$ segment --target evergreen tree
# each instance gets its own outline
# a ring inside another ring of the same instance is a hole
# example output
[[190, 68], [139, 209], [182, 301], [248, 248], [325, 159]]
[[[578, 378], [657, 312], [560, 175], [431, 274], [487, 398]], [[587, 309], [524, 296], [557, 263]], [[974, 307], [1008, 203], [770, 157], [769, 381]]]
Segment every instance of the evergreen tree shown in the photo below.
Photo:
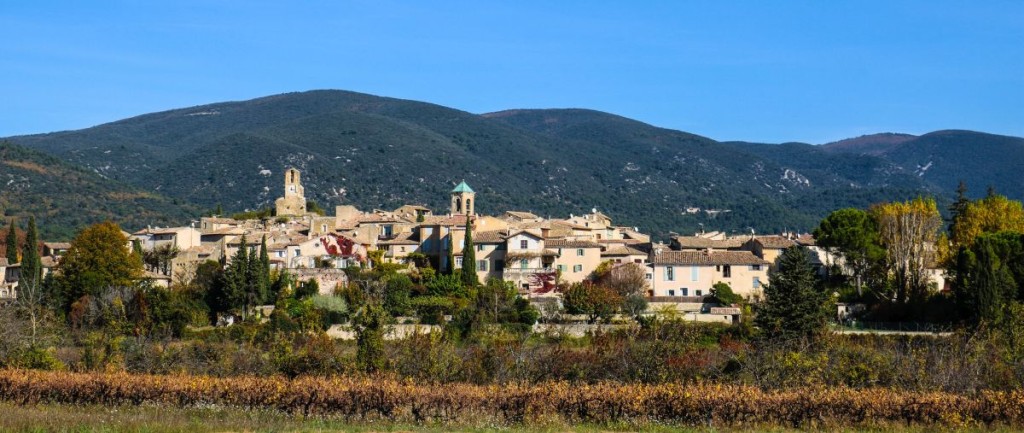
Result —
[[132, 241], [132, 248], [133, 254], [137, 255], [141, 261], [144, 254], [141, 243], [140, 239], [136, 239]]
[[957, 233], [960, 219], [965, 212], [970, 202], [966, 195], [967, 191], [967, 187], [965, 182], [961, 180], [956, 191], [957, 193], [957, 198], [948, 208], [950, 216], [949, 221], [948, 230], [950, 234], [950, 238], [956, 239], [958, 238]]
[[11, 218], [10, 225], [7, 233], [6, 242], [6, 257], [9, 264], [19, 263], [19, 254], [17, 240], [15, 219]]
[[845, 267], [850, 270], [859, 296], [863, 294], [862, 288], [864, 280], [871, 268], [879, 264], [884, 259], [885, 251], [879, 242], [879, 234], [875, 223], [867, 212], [859, 209], [848, 208], [834, 211], [825, 218], [814, 231], [814, 236], [820, 246], [842, 257]]
[[248, 313], [247, 303], [248, 287], [248, 271], [249, 265], [248, 261], [249, 256], [248, 247], [244, 234], [240, 241], [240, 245], [238, 250], [232, 259], [225, 274], [226, 291], [232, 308], [241, 312], [244, 318]]
[[997, 324], [1007, 317], [1009, 307], [1024, 294], [1024, 235], [1015, 231], [980, 235], [971, 247], [961, 247], [956, 260], [956, 283], [954, 290], [959, 308], [965, 319], [974, 325], [983, 322]]
[[998, 258], [992, 246], [987, 237], [980, 237], [975, 246], [976, 268], [972, 275], [972, 288], [975, 293], [975, 308], [974, 315], [977, 320], [993, 323], [999, 318], [1001, 307], [1005, 302], [1003, 294], [1004, 290], [1000, 276], [1002, 270], [998, 262]]
[[267, 248], [266, 235], [264, 235], [261, 240], [259, 260], [259, 271], [258, 292], [260, 293], [261, 301], [265, 303], [271, 301], [270, 296], [270, 289], [271, 285], [270, 276], [270, 263], [268, 250]]
[[22, 254], [20, 280], [20, 284], [31, 285], [38, 282], [42, 283], [42, 268], [38, 245], [38, 236], [34, 217], [30, 217], [26, 240]]
[[387, 361], [384, 345], [384, 335], [390, 319], [386, 311], [376, 300], [366, 303], [353, 320], [353, 327], [356, 333], [357, 345], [356, 363], [359, 369], [367, 373], [379, 372], [385, 369]]
[[447, 246], [448, 250], [447, 261], [447, 271], [448, 275], [455, 275], [455, 266], [454, 243], [453, 239], [454, 237], [452, 230], [450, 228], [449, 230]]
[[463, 257], [461, 277], [464, 285], [468, 287], [475, 287], [479, 285], [479, 281], [477, 277], [476, 266], [475, 250], [472, 237], [472, 221], [467, 214], [465, 244], [463, 250]]
[[261, 289], [262, 274], [261, 269], [259, 255], [255, 248], [251, 248], [249, 254], [247, 262], [248, 266], [246, 270], [246, 301], [247, 307], [252, 307], [261, 303], [265, 295]]
[[770, 271], [768, 284], [764, 289], [765, 298], [757, 313], [756, 322], [768, 338], [789, 339], [793, 338], [814, 337], [822, 333], [825, 329], [828, 312], [826, 305], [827, 298], [824, 292], [816, 289], [814, 271], [806, 251], [801, 247], [791, 247], [783, 252], [779, 259], [778, 269]]
[[221, 217], [223, 214], [223, 209], [220, 203], [218, 203], [214, 212], [214, 216], [219, 217]]

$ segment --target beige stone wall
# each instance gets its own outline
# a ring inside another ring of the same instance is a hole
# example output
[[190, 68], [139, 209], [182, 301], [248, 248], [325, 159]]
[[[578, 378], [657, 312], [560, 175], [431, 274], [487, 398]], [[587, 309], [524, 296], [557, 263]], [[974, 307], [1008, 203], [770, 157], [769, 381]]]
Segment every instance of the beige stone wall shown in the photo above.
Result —
[[571, 283], [581, 282], [592, 274], [595, 269], [600, 265], [602, 261], [599, 247], [577, 248], [564, 247], [555, 249], [561, 252], [555, 259], [553, 263], [554, 268], [561, 271], [561, 279], [566, 282]]
[[[481, 283], [485, 283], [488, 279], [495, 278], [502, 278], [502, 270], [498, 267], [505, 261], [505, 250], [498, 248], [498, 244], [477, 244], [475, 255], [478, 262], [477, 269], [477, 275], [478, 279]], [[486, 270], [480, 270], [479, 261], [487, 261]]]
[[749, 298], [759, 298], [763, 292], [761, 288], [754, 288], [754, 277], [758, 278], [760, 287], [768, 282], [767, 273], [767, 266], [762, 265], [757, 269], [749, 265], [730, 265], [730, 277], [725, 277], [723, 268], [712, 265], [708, 266], [673, 265], [673, 279], [669, 280], [667, 269], [669, 265], [659, 265], [654, 266], [652, 278], [652, 287], [655, 296], [704, 296], [709, 294], [713, 285], [718, 282], [724, 282], [730, 285], [734, 293]]

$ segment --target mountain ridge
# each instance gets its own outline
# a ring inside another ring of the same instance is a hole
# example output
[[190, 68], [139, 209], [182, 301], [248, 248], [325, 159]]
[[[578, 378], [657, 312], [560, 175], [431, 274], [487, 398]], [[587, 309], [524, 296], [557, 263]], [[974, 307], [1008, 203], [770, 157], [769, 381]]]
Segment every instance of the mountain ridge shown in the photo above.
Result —
[[[555, 216], [586, 212], [595, 206], [614, 217], [617, 223], [640, 227], [657, 234], [692, 231], [702, 226], [741, 231], [751, 227], [763, 232], [790, 229], [810, 230], [829, 210], [845, 206], [866, 206], [879, 201], [909, 198], [924, 193], [948, 200], [956, 184], [907, 164], [922, 157], [892, 148], [874, 155], [856, 151], [857, 146], [818, 146], [796, 143], [771, 145], [741, 142], [720, 142], [696, 134], [659, 127], [614, 114], [586, 109], [514, 109], [478, 114], [422, 102], [345, 91], [321, 90], [265, 96], [245, 101], [221, 102], [145, 114], [80, 130], [10, 137], [11, 142], [37, 149], [111, 179], [208, 209], [220, 204], [231, 211], [268, 206], [281, 194], [280, 174], [290, 165], [301, 169], [308, 196], [322, 205], [353, 204], [365, 209], [396, 207], [404, 202], [427, 204], [439, 211], [446, 209], [449, 188], [464, 179], [477, 190], [480, 212], [522, 209]], [[1009, 182], [997, 174], [958, 173], [987, 181]], [[989, 140], [988, 136], [957, 131], [953, 140]], [[859, 146], [885, 147], [878, 138], [853, 138]], [[950, 136], [927, 134], [907, 140], [944, 141]], [[936, 158], [936, 164], [948, 165], [947, 158]]]

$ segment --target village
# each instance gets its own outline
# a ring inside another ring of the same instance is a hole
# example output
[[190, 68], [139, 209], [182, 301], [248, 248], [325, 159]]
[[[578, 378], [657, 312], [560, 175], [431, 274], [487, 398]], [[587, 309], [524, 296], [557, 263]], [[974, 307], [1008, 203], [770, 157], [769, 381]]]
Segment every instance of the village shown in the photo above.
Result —
[[[351, 205], [336, 205], [333, 217], [309, 211], [299, 170], [291, 168], [284, 172], [283, 196], [276, 200], [272, 218], [239, 220], [217, 216], [203, 217], [195, 224], [178, 227], [151, 227], [123, 235], [129, 240], [125, 248], [141, 248], [147, 258], [146, 279], [161, 287], [170, 287], [176, 280], [192, 278], [199, 265], [210, 260], [226, 265], [248, 238], [247, 248], [256, 250], [265, 239], [271, 269], [289, 272], [298, 281], [315, 280], [321, 294], [328, 295], [349, 283], [346, 268], [373, 266], [370, 256], [376, 251], [383, 262], [445, 270], [463, 269], [467, 230], [470, 223], [478, 281], [497, 279], [512, 283], [525, 298], [538, 305], [559, 301], [558, 285], [577, 283], [590, 279], [600, 266], [640, 265], [644, 271], [645, 295], [649, 313], [671, 311], [693, 321], [738, 323], [742, 310], [735, 305], [722, 305], [710, 296], [715, 284], [726, 283], [736, 295], [755, 303], [761, 299], [768, 275], [783, 251], [794, 246], [804, 247], [816, 272], [824, 278], [830, 265], [841, 264], [842, 259], [817, 246], [812, 235], [793, 233], [729, 236], [722, 232], [705, 232], [658, 241], [632, 227], [615, 225], [610, 217], [596, 210], [587, 215], [571, 215], [563, 219], [546, 219], [529, 212], [510, 210], [494, 217], [476, 213], [477, 195], [464, 181], [451, 190], [450, 208], [441, 215], [422, 205], [405, 205], [393, 210], [362, 211]], [[71, 244], [44, 242], [41, 260], [44, 276], [54, 269]], [[17, 294], [18, 266], [0, 258], [0, 271], [5, 276], [0, 299], [11, 299]], [[927, 272], [933, 287], [944, 287], [943, 270], [934, 267]], [[837, 305], [837, 319], [849, 314], [852, 306]]]

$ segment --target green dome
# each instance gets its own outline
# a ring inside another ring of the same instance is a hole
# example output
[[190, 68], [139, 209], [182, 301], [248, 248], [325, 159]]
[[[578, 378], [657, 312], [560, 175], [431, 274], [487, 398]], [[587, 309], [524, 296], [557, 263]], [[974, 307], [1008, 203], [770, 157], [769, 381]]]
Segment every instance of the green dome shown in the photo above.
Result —
[[474, 191], [464, 182], [466, 181], [462, 181], [460, 184], [455, 187], [456, 188], [452, 190], [452, 193], [474, 193]]

